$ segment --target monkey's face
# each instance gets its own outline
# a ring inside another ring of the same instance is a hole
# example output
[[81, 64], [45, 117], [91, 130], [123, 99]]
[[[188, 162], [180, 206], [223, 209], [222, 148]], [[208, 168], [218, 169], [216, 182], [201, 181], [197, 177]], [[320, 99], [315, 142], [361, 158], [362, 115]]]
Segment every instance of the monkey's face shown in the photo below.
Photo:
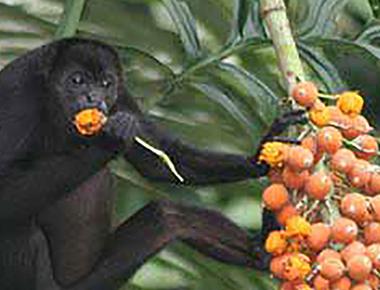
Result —
[[106, 71], [95, 74], [80, 68], [73, 69], [62, 79], [62, 90], [60, 94], [60, 102], [66, 114], [70, 117], [72, 117], [79, 112], [85, 109], [95, 108], [100, 110], [103, 114], [107, 115], [110, 109], [113, 105], [117, 97], [117, 76], [111, 71]]
[[50, 77], [50, 84], [53, 88], [54, 99], [58, 102], [58, 105], [63, 112], [65, 116], [66, 121], [72, 122], [77, 114], [82, 111], [89, 109], [96, 109], [103, 113], [106, 117], [114, 105], [118, 95], [118, 88], [120, 84], [119, 76], [120, 74], [119, 62], [115, 53], [108, 48], [90, 44], [86, 45], [81, 44], [71, 46], [65, 49], [58, 58], [51, 76]]

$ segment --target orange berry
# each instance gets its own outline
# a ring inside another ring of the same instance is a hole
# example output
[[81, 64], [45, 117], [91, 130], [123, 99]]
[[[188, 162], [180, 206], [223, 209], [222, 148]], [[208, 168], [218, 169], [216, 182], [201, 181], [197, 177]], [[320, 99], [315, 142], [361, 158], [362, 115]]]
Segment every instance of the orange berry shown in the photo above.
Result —
[[289, 145], [281, 142], [266, 142], [262, 147], [259, 157], [259, 161], [263, 161], [270, 165], [272, 167], [281, 167], [288, 153]]
[[333, 127], [330, 126], [322, 128], [318, 133], [317, 136], [317, 140], [318, 148], [329, 154], [334, 154], [342, 145], [343, 136], [339, 130]]
[[377, 195], [370, 199], [370, 209], [375, 221], [376, 221], [380, 222], [380, 195]]
[[342, 212], [345, 216], [350, 218], [359, 223], [363, 223], [371, 220], [371, 216], [367, 206], [367, 202], [365, 197], [363, 195], [356, 193], [351, 193], [346, 195], [345, 195], [342, 200], [340, 206], [340, 208]]
[[288, 156], [286, 161], [289, 166], [295, 171], [299, 171], [310, 168], [313, 164], [314, 158], [313, 160], [313, 155], [311, 151], [301, 146], [291, 146], [288, 152]]
[[311, 225], [311, 232], [307, 239], [307, 243], [310, 248], [311, 249], [316, 252], [320, 251], [321, 250], [326, 247], [326, 246], [329, 241], [331, 233], [331, 230], [329, 226], [323, 223], [316, 223]]
[[340, 148], [332, 157], [331, 162], [330, 164], [332, 169], [346, 174], [351, 171], [355, 163], [356, 159], [355, 155], [351, 150], [344, 148]]
[[317, 99], [312, 107], [309, 111], [309, 118], [316, 126], [321, 127], [328, 125], [330, 121], [330, 112], [329, 110], [323, 102], [318, 99]]
[[349, 173], [348, 176], [350, 181], [353, 186], [357, 188], [361, 188], [365, 186], [365, 185], [369, 183], [371, 176], [371, 169], [370, 164], [366, 161], [362, 159], [357, 159], [353, 167]]
[[367, 193], [370, 195], [375, 195], [379, 193], [380, 193], [380, 174], [376, 172], [373, 172], [371, 175], [370, 180], [368, 184], [365, 188]]
[[282, 174], [282, 179], [285, 186], [290, 189], [299, 189], [303, 188], [304, 185], [310, 174], [307, 170], [297, 171], [292, 170], [290, 167], [286, 166], [283, 171]]
[[291, 255], [287, 261], [285, 268], [284, 277], [286, 280], [293, 281], [299, 281], [304, 279], [311, 271], [310, 261], [309, 257], [303, 254], [299, 253], [295, 253]]
[[294, 290], [313, 290], [309, 285], [305, 283], [300, 283], [302, 284], [297, 284], [294, 286]]
[[329, 281], [323, 278], [321, 275], [318, 275], [314, 278], [313, 283], [314, 290], [328, 290], [330, 289], [329, 285]]
[[314, 104], [318, 97], [318, 90], [314, 83], [310, 81], [305, 81], [297, 83], [294, 87], [291, 94], [295, 101], [300, 105], [306, 107], [310, 107]]
[[279, 255], [285, 252], [286, 248], [288, 244], [286, 240], [285, 232], [283, 231], [272, 231], [268, 236], [265, 242], [265, 250], [269, 253], [273, 254], [274, 255]]
[[368, 247], [367, 248], [367, 255], [371, 260], [373, 264], [373, 267], [378, 270], [380, 269], [380, 244], [378, 243], [374, 244], [373, 244]]
[[347, 268], [349, 276], [353, 279], [359, 282], [363, 281], [368, 278], [368, 277], [372, 270], [372, 262], [370, 258], [364, 255], [356, 255], [349, 259], [347, 263]]
[[306, 137], [301, 141], [301, 146], [311, 151], [314, 157], [314, 164], [318, 163], [318, 161], [322, 158], [323, 154], [323, 152], [322, 151], [318, 149], [317, 140], [315, 135], [310, 135]]
[[264, 190], [262, 198], [264, 204], [268, 209], [273, 210], [278, 210], [282, 208], [289, 200], [289, 195], [287, 190], [284, 185], [280, 184], [272, 184]]
[[275, 257], [271, 259], [270, 266], [270, 270], [273, 275], [278, 278], [283, 279], [284, 277], [284, 276], [286, 265], [287, 264], [290, 257], [290, 254], [286, 254], [284, 255]]
[[353, 241], [353, 242], [346, 246], [341, 252], [341, 256], [345, 262], [348, 262], [353, 256], [360, 255], [365, 255], [367, 251], [367, 249], [364, 244], [358, 241]]
[[306, 237], [306, 236], [310, 235], [311, 231], [311, 226], [309, 222], [304, 218], [300, 216], [296, 216], [290, 217], [286, 222], [286, 234], [289, 236], [295, 236], [297, 235]]
[[280, 211], [276, 213], [276, 216], [277, 220], [281, 225], [285, 225], [287, 220], [292, 217], [298, 215], [296, 208], [291, 204], [290, 203], [286, 205], [280, 210]]
[[291, 282], [288, 281], [281, 283], [280, 288], [280, 290], [295, 290], [294, 288], [294, 284]]
[[369, 124], [367, 120], [364, 116], [360, 115], [357, 116], [353, 118], [348, 118], [346, 121], [347, 126], [341, 130], [344, 137], [351, 140], [357, 137], [362, 134], [366, 134], [370, 132], [373, 129]]
[[380, 223], [376, 222], [371, 222], [364, 227], [364, 240], [367, 245], [369, 245], [375, 243], [380, 243]]
[[317, 263], [321, 263], [325, 260], [330, 258], [337, 259], [341, 259], [341, 254], [334, 250], [327, 248], [320, 252], [317, 257]]
[[330, 125], [332, 125], [340, 129], [347, 129], [351, 127], [352, 122], [350, 117], [342, 113], [338, 107], [334, 106], [328, 106], [327, 108], [329, 112], [330, 118], [329, 126]]
[[318, 147], [317, 146], [317, 141], [315, 136], [310, 135], [306, 137], [301, 141], [301, 146], [311, 151], [313, 155], [316, 155]]
[[[344, 115], [338, 107], [333, 105], [329, 105], [331, 106], [327, 106], [328, 112], [329, 110], [330, 118], [331, 122], [335, 122], [343, 115]], [[338, 125], [340, 125], [337, 123], [333, 125], [339, 127]]]
[[380, 279], [374, 274], [370, 274], [368, 278], [367, 277], [367, 281], [368, 285], [372, 287], [372, 289], [380, 289]]
[[340, 259], [328, 258], [321, 262], [320, 265], [320, 273], [323, 278], [328, 280], [329, 281], [335, 281], [342, 277], [346, 268]]
[[350, 219], [341, 217], [335, 220], [332, 227], [332, 238], [335, 242], [339, 243], [348, 244], [354, 241], [356, 238], [358, 234], [358, 227], [356, 223]]
[[102, 128], [106, 121], [106, 117], [105, 116], [100, 110], [96, 109], [85, 109], [76, 114], [75, 117], [74, 124], [79, 133], [83, 135], [93, 135], [99, 132], [101, 128]]
[[356, 151], [355, 154], [360, 158], [367, 160], [377, 155], [378, 149], [378, 144], [376, 140], [373, 136], [367, 135], [360, 135], [355, 139], [355, 143], [361, 148], [361, 151]]
[[315, 199], [322, 200], [327, 196], [332, 189], [333, 187], [333, 183], [331, 178], [325, 172], [321, 170], [311, 175], [307, 180], [305, 186], [305, 192], [311, 197]]
[[373, 290], [369, 285], [362, 283], [361, 284], [357, 284], [350, 289], [352, 290]]
[[332, 282], [330, 286], [330, 290], [350, 290], [351, 286], [351, 281], [348, 277], [344, 276], [342, 277], [336, 281]]
[[343, 113], [352, 117], [356, 116], [361, 113], [362, 107], [363, 109], [364, 102], [363, 98], [356, 92], [352, 92], [348, 91], [349, 92], [345, 92], [340, 95], [337, 101], [337, 106]]

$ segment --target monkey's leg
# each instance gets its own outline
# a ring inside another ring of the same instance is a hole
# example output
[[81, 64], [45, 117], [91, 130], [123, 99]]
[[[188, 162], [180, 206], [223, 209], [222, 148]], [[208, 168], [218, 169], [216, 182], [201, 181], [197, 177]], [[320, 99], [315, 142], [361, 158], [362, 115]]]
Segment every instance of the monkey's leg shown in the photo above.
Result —
[[98, 290], [115, 290], [134, 274], [137, 269], [165, 246], [176, 240], [181, 240], [208, 256], [226, 263], [266, 270], [270, 256], [263, 249], [264, 236], [270, 230], [277, 228], [277, 224], [269, 213], [264, 213], [264, 230], [256, 236], [251, 237], [243, 230], [219, 213], [214, 211], [178, 204], [168, 201], [157, 201], [149, 204], [134, 215], [119, 227], [113, 235], [101, 258], [90, 274], [72, 286], [69, 290], [81, 290], [85, 289]]

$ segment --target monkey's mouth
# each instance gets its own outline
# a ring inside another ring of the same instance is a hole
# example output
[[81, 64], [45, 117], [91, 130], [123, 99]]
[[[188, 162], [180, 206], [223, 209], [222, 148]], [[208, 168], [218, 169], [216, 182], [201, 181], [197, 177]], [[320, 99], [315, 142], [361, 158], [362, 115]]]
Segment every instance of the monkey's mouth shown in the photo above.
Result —
[[89, 108], [78, 111], [75, 115], [73, 122], [78, 132], [82, 135], [89, 136], [97, 134], [103, 127], [107, 120], [107, 116], [103, 111], [98, 108]]

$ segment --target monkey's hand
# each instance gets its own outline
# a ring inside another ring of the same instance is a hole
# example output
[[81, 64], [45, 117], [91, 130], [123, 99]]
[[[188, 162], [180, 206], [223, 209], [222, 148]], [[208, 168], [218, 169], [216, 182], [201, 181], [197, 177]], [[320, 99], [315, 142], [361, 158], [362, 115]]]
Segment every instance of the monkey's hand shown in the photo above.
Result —
[[127, 148], [133, 144], [134, 139], [137, 135], [138, 129], [138, 121], [135, 115], [129, 113], [125, 111], [120, 111], [108, 117], [107, 121], [103, 128], [103, 133], [108, 136], [120, 142]]
[[284, 136], [280, 136], [286, 129], [293, 125], [303, 124], [307, 122], [307, 119], [304, 110], [296, 110], [284, 114], [278, 118], [276, 118], [270, 127], [267, 134], [261, 139], [257, 152], [252, 158], [254, 162], [259, 162], [259, 158], [263, 151], [266, 143], [270, 142], [274, 142], [295, 144], [299, 144], [301, 142], [296, 139]]
[[306, 113], [305, 110], [294, 110], [283, 114], [279, 117], [274, 120], [269, 129], [267, 133], [262, 140], [264, 142], [272, 141], [281, 134], [292, 125], [305, 124], [307, 121]]
[[253, 268], [260, 270], [268, 270], [271, 258], [271, 254], [267, 253], [265, 249], [265, 242], [270, 232], [281, 229], [281, 227], [277, 221], [275, 216], [272, 212], [265, 208], [264, 207], [262, 215], [262, 227], [260, 231], [251, 236], [251, 247], [250, 251], [252, 255], [253, 259]]

